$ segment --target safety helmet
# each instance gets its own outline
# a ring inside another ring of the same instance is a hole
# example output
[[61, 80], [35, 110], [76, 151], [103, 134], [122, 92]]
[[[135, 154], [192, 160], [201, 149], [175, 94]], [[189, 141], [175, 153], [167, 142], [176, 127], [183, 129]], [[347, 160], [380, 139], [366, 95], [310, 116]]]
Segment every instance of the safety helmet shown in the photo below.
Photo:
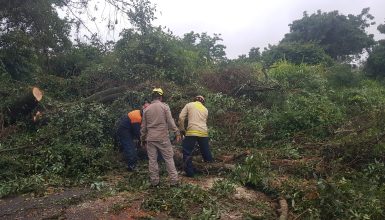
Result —
[[157, 94], [161, 96], [163, 96], [164, 93], [162, 89], [160, 88], [154, 88], [152, 92]]
[[197, 97], [196, 95], [194, 99], [197, 101], [202, 102], [200, 103], [205, 103], [205, 100], [203, 96], [199, 95]]

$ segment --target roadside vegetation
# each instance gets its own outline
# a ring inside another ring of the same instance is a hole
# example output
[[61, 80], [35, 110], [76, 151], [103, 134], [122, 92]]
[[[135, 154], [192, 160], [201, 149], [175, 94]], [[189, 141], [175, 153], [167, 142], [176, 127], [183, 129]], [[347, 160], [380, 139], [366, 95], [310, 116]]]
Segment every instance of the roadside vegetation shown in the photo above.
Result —
[[[114, 204], [111, 212], [118, 213], [127, 208], [135, 198], [143, 198], [139, 208], [148, 213], [147, 219], [162, 213], [169, 217], [183, 219], [224, 219], [237, 210], [242, 210], [238, 214], [245, 219], [275, 219], [278, 215], [275, 205], [278, 198], [288, 201], [289, 219], [385, 219], [385, 211], [385, 71], [384, 40], [376, 41], [366, 31], [373, 19], [368, 9], [363, 9], [361, 14], [345, 16], [337, 11], [329, 12], [304, 13], [303, 18], [290, 23], [290, 30], [278, 45], [271, 45], [260, 53], [260, 48], [251, 48], [249, 54], [232, 60], [226, 58], [225, 49], [220, 35], [191, 32], [179, 37], [160, 27], [153, 27], [154, 9], [148, 1], [131, 1], [133, 12], [127, 16], [134, 26], [124, 30], [117, 42], [101, 43], [95, 36], [87, 42], [71, 41], [69, 37], [72, 22], [59, 18], [55, 8], [72, 8], [76, 2], [68, 0], [62, 1], [41, 0], [34, 2], [35, 7], [27, 7], [31, 1], [14, 1], [0, 0], [0, 100], [0, 197], [5, 199], [30, 192], [37, 196], [45, 195], [50, 188], [73, 187], [91, 188], [106, 197], [127, 191], [133, 199]], [[148, 99], [152, 87], [162, 87], [175, 119], [183, 107], [196, 94], [205, 95], [209, 116], [210, 143], [217, 161], [235, 164], [235, 169], [216, 169], [212, 171], [203, 171], [198, 181], [206, 177], [217, 178], [209, 188], [201, 188], [187, 181], [178, 188], [162, 186], [158, 189], [149, 188], [146, 162], [142, 162], [138, 173], [125, 173], [119, 150], [114, 141], [115, 122], [123, 114], [140, 106], [143, 100]], [[265, 194], [268, 199], [238, 204], [234, 199], [240, 185]], [[43, 98], [33, 108], [17, 107], [20, 101], [33, 87], [38, 87], [43, 93]], [[366, 50], [369, 55], [365, 63], [350, 65]], [[384, 24], [379, 24], [378, 31], [385, 33]], [[24, 109], [13, 115], [12, 110]], [[69, 202], [79, 203], [81, 199]]]

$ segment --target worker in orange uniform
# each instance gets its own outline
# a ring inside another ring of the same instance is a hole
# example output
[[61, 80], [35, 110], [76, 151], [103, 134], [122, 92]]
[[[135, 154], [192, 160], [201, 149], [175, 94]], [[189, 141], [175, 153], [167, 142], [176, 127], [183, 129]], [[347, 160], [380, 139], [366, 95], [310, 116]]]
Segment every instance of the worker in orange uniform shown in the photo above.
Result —
[[134, 139], [138, 140], [140, 144], [140, 132], [143, 110], [151, 103], [145, 102], [143, 105], [141, 110], [134, 110], [125, 115], [121, 117], [118, 123], [117, 131], [116, 136], [117, 134], [117, 140], [119, 143], [123, 152], [126, 161], [128, 166], [128, 171], [134, 171], [136, 168], [138, 158], [137, 147], [134, 143]]

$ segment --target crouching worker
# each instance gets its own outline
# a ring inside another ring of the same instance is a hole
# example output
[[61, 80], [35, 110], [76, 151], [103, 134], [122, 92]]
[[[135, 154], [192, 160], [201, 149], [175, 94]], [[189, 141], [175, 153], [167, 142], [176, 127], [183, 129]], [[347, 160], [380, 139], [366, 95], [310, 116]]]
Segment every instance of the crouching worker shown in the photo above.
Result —
[[[195, 96], [194, 101], [185, 105], [181, 112], [179, 116], [179, 129], [183, 132], [185, 132], [185, 137], [182, 144], [183, 148], [183, 159], [184, 169], [186, 176], [190, 177], [194, 177], [194, 170], [192, 162], [192, 153], [194, 150], [196, 143], [198, 143], [201, 154], [205, 162], [212, 162], [213, 158], [209, 146], [208, 130], [207, 125], [208, 112], [207, 108], [203, 105], [205, 101], [204, 96]], [[185, 119], [188, 118], [187, 129], [185, 129]]]
[[116, 135], [118, 141], [123, 152], [123, 154], [128, 166], [128, 171], [134, 171], [136, 168], [138, 157], [137, 146], [134, 142], [134, 140], [137, 140], [137, 143], [140, 143], [140, 132], [143, 110], [150, 104], [146, 101], [143, 105], [141, 110], [134, 110], [123, 116], [119, 120]]

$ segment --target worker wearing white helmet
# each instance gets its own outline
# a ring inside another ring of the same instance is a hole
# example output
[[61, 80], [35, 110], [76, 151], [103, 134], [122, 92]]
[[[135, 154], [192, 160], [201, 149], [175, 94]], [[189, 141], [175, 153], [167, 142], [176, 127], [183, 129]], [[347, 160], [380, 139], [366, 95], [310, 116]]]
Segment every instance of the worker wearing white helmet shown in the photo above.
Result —
[[[186, 134], [182, 144], [183, 148], [183, 156], [184, 168], [186, 176], [190, 177], [194, 177], [194, 171], [192, 163], [192, 153], [195, 147], [196, 143], [198, 143], [200, 151], [205, 162], [212, 162], [213, 158], [209, 146], [208, 130], [207, 126], [208, 110], [204, 105], [205, 101], [204, 96], [199, 95], [194, 98], [194, 101], [187, 104], [185, 106], [182, 110], [179, 116], [179, 129]], [[186, 117], [188, 121], [187, 128], [185, 128], [185, 123]]]

